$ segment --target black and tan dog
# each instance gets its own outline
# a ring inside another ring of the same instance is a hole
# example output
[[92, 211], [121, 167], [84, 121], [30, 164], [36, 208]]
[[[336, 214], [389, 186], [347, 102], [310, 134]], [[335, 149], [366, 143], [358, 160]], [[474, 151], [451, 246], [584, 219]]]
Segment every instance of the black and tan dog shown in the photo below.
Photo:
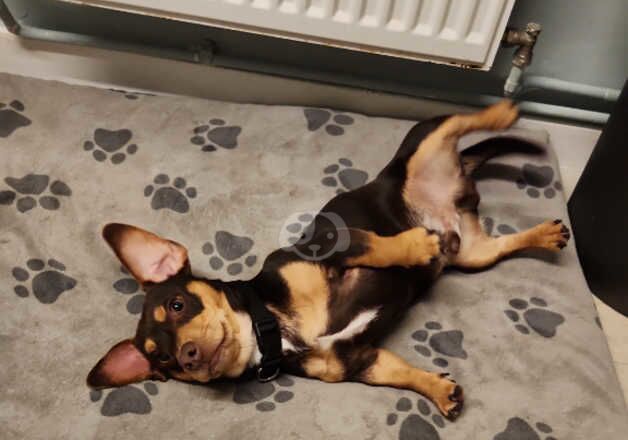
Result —
[[[250, 316], [250, 295], [256, 295], [278, 320], [281, 333], [281, 371], [330, 382], [353, 381], [413, 390], [431, 399], [443, 414], [452, 419], [460, 413], [463, 401], [462, 388], [444, 374], [428, 372], [412, 366], [395, 354], [376, 346], [414, 301], [436, 279], [446, 265], [473, 270], [489, 267], [500, 259], [522, 249], [537, 248], [557, 251], [565, 246], [570, 234], [560, 221], [548, 221], [526, 231], [494, 238], [487, 235], [480, 226], [477, 209], [479, 197], [470, 175], [490, 157], [508, 151], [525, 149], [531, 145], [514, 138], [492, 138], [459, 153], [455, 149], [460, 136], [475, 130], [499, 130], [507, 128], [517, 119], [517, 109], [507, 100], [478, 113], [437, 118], [417, 124], [407, 135], [397, 153], [374, 181], [354, 191], [340, 194], [330, 201], [313, 221], [309, 241], [276, 251], [267, 258], [260, 273], [250, 281], [224, 282], [192, 276], [186, 249], [179, 244], [132, 226], [111, 223], [104, 228], [104, 238], [147, 293], [144, 308], [135, 336], [114, 346], [89, 373], [88, 384], [93, 387], [112, 387], [152, 378], [204, 382], [220, 377], [238, 377], [261, 360]], [[340, 218], [347, 228], [339, 229], [329, 221], [330, 215]], [[302, 258], [313, 248], [326, 258]], [[344, 234], [346, 245], [338, 246], [340, 234]]]

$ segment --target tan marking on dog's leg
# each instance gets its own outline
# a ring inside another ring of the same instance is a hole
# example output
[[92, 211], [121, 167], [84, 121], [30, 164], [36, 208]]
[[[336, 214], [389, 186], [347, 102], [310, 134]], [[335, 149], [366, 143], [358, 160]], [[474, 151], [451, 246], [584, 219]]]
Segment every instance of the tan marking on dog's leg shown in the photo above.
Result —
[[475, 269], [486, 267], [494, 264], [501, 259], [517, 251], [532, 248], [540, 248], [552, 251], [558, 251], [565, 247], [570, 237], [569, 231], [559, 220], [547, 221], [532, 228], [515, 234], [504, 235], [499, 237], [489, 237], [483, 230], [476, 215], [469, 213], [464, 213], [461, 218], [462, 230], [462, 242], [460, 250], [451, 264], [461, 267]]
[[144, 349], [147, 354], [150, 354], [156, 350], [157, 346], [154, 340], [150, 338], [147, 338], [145, 341], [144, 345]]
[[403, 389], [408, 389], [419, 393], [430, 399], [446, 417], [452, 419], [458, 416], [463, 404], [463, 389], [454, 382], [441, 374], [422, 370], [414, 367], [398, 356], [384, 349], [378, 349], [376, 361], [361, 374], [361, 381], [374, 385], [383, 385]]
[[365, 253], [359, 256], [347, 259], [346, 265], [350, 266], [365, 266], [381, 268], [396, 266], [410, 267], [420, 265], [428, 265], [432, 259], [440, 254], [439, 236], [433, 234], [429, 234], [425, 228], [417, 227], [402, 232], [394, 236], [387, 237], [383, 237], [371, 232], [365, 232], [367, 237], [368, 247]]
[[302, 366], [308, 377], [316, 378], [328, 382], [339, 382], [344, 380], [345, 374], [344, 366], [333, 351], [329, 350], [317, 350], [308, 355], [306, 359], [303, 361]]
[[285, 265], [278, 271], [288, 287], [290, 294], [290, 309], [297, 317], [297, 323], [299, 334], [308, 345], [316, 345], [318, 337], [323, 334], [327, 328], [328, 318], [328, 312], [327, 308], [330, 294], [326, 273], [319, 265], [307, 262], [293, 262]]
[[160, 323], [165, 322], [166, 318], [166, 311], [164, 307], [165, 306], [157, 306], [153, 311], [153, 316], [155, 321]]

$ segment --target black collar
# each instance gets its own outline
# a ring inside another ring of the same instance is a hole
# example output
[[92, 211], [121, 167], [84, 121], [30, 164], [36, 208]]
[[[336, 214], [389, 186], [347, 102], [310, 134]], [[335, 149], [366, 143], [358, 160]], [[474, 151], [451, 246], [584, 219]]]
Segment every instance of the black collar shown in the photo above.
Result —
[[274, 379], [280, 374], [280, 365], [282, 358], [282, 348], [280, 328], [276, 318], [266, 307], [254, 289], [249, 285], [246, 290], [246, 299], [248, 303], [253, 328], [262, 357], [256, 371], [257, 379], [261, 382], [266, 382]]

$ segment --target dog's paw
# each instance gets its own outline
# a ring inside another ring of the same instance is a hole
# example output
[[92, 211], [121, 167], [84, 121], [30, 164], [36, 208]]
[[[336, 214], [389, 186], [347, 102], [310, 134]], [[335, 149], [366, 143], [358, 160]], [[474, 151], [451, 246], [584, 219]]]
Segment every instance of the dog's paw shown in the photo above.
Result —
[[511, 100], [505, 99], [489, 107], [482, 112], [481, 116], [486, 122], [487, 128], [494, 130], [502, 130], [510, 127], [517, 119], [519, 115], [518, 109], [514, 103]]
[[460, 414], [462, 410], [464, 402], [464, 395], [463, 388], [454, 381], [448, 377], [450, 373], [438, 373], [439, 380], [435, 386], [432, 395], [430, 396], [432, 400], [446, 418], [450, 420], [456, 419]]
[[547, 221], [533, 228], [532, 241], [531, 246], [537, 247], [554, 251], [558, 251], [564, 248], [570, 238], [570, 233], [568, 228], [563, 224], [561, 220], [557, 219], [552, 221]]
[[410, 230], [406, 233], [410, 244], [409, 249], [411, 265], [428, 265], [441, 254], [441, 248], [440, 237], [436, 234], [428, 232], [425, 228], [419, 227]]

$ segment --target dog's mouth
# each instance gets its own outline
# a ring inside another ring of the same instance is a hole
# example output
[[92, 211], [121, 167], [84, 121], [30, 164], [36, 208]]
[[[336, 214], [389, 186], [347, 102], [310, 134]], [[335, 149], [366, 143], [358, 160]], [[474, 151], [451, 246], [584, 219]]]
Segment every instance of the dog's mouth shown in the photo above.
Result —
[[218, 366], [220, 365], [225, 347], [226, 336], [226, 332], [225, 332], [222, 339], [215, 349], [208, 362], [208, 369], [211, 376], [215, 376], [218, 372]]

